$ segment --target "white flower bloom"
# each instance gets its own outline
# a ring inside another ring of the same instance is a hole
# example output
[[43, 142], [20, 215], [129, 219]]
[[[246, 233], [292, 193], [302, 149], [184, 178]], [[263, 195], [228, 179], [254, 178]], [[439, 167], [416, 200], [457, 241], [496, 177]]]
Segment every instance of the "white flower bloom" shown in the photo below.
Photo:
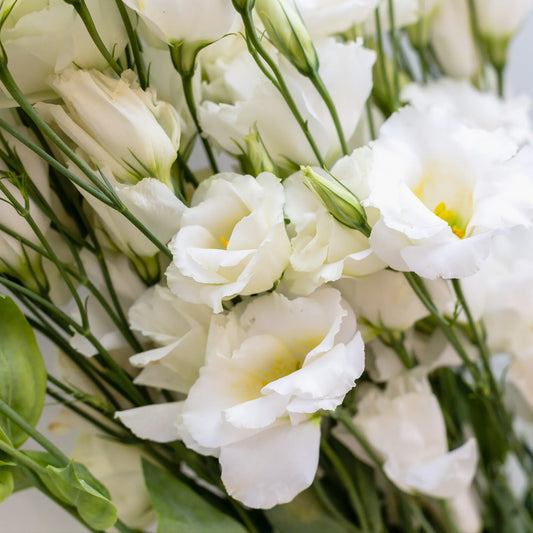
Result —
[[230, 0], [185, 0], [124, 0], [124, 3], [137, 12], [155, 34], [162, 40], [171, 43], [205, 41], [214, 41], [231, 31], [235, 24], [238, 16], [232, 5]]
[[503, 100], [490, 93], [478, 91], [469, 82], [442, 78], [424, 85], [411, 84], [404, 88], [401, 95], [402, 100], [408, 102], [415, 108], [423, 111], [433, 106], [443, 107], [463, 122], [468, 126], [492, 131], [502, 128], [519, 144], [531, 140], [533, 135], [529, 118], [530, 99], [525, 95], [507, 100]]
[[482, 35], [490, 37], [511, 37], [519, 28], [524, 22], [533, 8], [533, 0], [507, 0], [503, 2], [500, 0], [476, 0], [478, 21]]
[[118, 181], [134, 183], [145, 177], [155, 177], [170, 186], [170, 168], [175, 160], [180, 138], [179, 116], [170, 104], [158, 101], [150, 90], [144, 91], [138, 86], [135, 76], [131, 71], [125, 72], [119, 80], [96, 71], [87, 71], [70, 68], [51, 79], [50, 84], [65, 102], [65, 106], [39, 103], [34, 107], [43, 117], [78, 146], [86, 157], [98, 168], [109, 167]]
[[[369, 276], [360, 278], [345, 278], [337, 281], [334, 285], [353, 308], [357, 316], [364, 318], [375, 335], [382, 328], [399, 331], [407, 330], [417, 321], [427, 316], [429, 312], [413, 291], [403, 274], [388, 270], [383, 270]], [[442, 280], [437, 280], [426, 285], [434, 303], [438, 309], [442, 310], [455, 301], [446, 283]]]
[[137, 384], [168, 389], [187, 393], [198, 377], [199, 368], [204, 364], [208, 328], [212, 313], [207, 306], [191, 304], [181, 300], [160, 284], [147, 290], [129, 310], [129, 320], [133, 329], [139, 331], [154, 342], [156, 347], [131, 357], [130, 362], [134, 367], [144, 368], [135, 380]]
[[262, 173], [257, 178], [229, 173], [216, 175], [202, 182], [194, 194], [190, 208], [183, 215], [179, 229], [169, 245], [174, 257], [166, 273], [169, 289], [186, 301], [208, 304], [216, 312], [222, 312], [222, 302], [237, 295], [247, 295], [269, 290], [280, 277], [288, 262], [290, 251], [289, 240], [285, 229], [283, 212], [284, 192], [280, 180], [272, 174]]
[[467, 2], [463, 0], [446, 0], [441, 3], [440, 8], [436, 14], [431, 26], [431, 41], [435, 49], [436, 54], [447, 75], [457, 78], [469, 79], [477, 73], [480, 63], [476, 45], [472, 35]]
[[363, 343], [352, 311], [342, 301], [339, 292], [330, 288], [318, 290], [309, 297], [290, 300], [278, 293], [267, 294], [239, 304], [227, 315], [214, 316], [210, 329], [205, 367], [201, 369], [199, 378], [190, 391], [182, 412], [182, 429], [199, 446], [206, 448], [219, 457], [222, 468], [222, 479], [230, 495], [253, 507], [267, 508], [289, 501], [312, 482], [317, 468], [320, 432], [319, 421], [314, 414], [321, 409], [332, 410], [338, 406], [363, 371], [364, 363]]
[[[24, 0], [16, 3], [1, 30], [0, 37], [9, 61], [9, 69], [22, 91], [29, 98], [34, 101], [53, 96], [48, 85], [48, 77], [74, 64], [87, 69], [105, 69], [109, 65], [98, 50], [80, 18], [76, 13], [74, 7], [61, 0]], [[127, 34], [116, 6], [108, 0], [86, 0], [87, 6], [100, 36], [107, 49], [116, 57], [122, 53], [128, 41]], [[0, 105], [7, 106], [16, 104], [6, 95]], [[8, 2], [2, 9], [7, 9], [12, 2]]]
[[444, 109], [432, 108], [423, 112], [406, 106], [389, 119], [382, 128], [379, 139], [373, 144], [374, 160], [370, 175], [371, 193], [365, 204], [380, 209], [381, 218], [373, 227], [370, 243], [377, 255], [393, 268], [403, 271], [412, 271], [425, 278], [460, 278], [474, 274], [488, 255], [493, 237], [500, 232], [523, 226], [531, 227], [533, 183], [528, 165], [519, 157], [512, 158], [518, 148], [502, 131], [490, 132], [466, 127]]
[[[333, 217], [318, 198], [305, 185], [302, 180], [302, 173], [298, 172], [283, 181], [286, 197], [285, 212], [290, 222], [288, 229], [291, 239], [292, 250], [289, 267], [284, 275], [284, 281], [294, 294], [308, 294], [324, 283], [337, 280], [342, 276], [363, 276], [381, 269], [385, 266], [371, 250], [367, 239], [362, 233], [344, 226]], [[368, 196], [368, 189], [365, 178], [371, 152], [368, 148], [362, 148], [352, 155], [340, 159], [330, 172], [361, 200]], [[377, 218], [375, 210], [371, 210], [371, 216]], [[326, 176], [319, 168], [314, 171]]]
[[[408, 492], [418, 492], [437, 498], [449, 499], [466, 490], [470, 485], [475, 474], [478, 457], [476, 442], [473, 438], [449, 453], [444, 420], [437, 397], [432, 393], [429, 383], [420, 371], [416, 370], [390, 380], [384, 391], [370, 385], [365, 389], [365, 393], [358, 403], [358, 411], [353, 420], [375, 450], [384, 460], [383, 468], [390, 480], [401, 489]], [[337, 429], [337, 436], [358, 455], [362, 455], [353, 438], [345, 430]]]
[[[218, 63], [216, 69], [223, 77], [224, 83], [208, 72], [208, 80], [217, 87], [218, 97], [208, 88], [211, 99], [216, 97], [218, 102], [204, 101], [197, 110], [203, 130], [226, 151], [236, 154], [241, 153], [236, 142], [244, 146], [243, 139], [255, 125], [268, 152], [276, 163], [286, 167], [296, 164], [315, 164], [317, 159], [297, 122], [280, 93], [259, 69], [245, 48], [223, 67]], [[347, 140], [353, 136], [372, 85], [372, 68], [375, 58], [375, 53], [354, 42], [343, 44], [331, 38], [315, 43], [320, 63], [320, 74], [329, 90], [340, 117], [341, 125]], [[305, 120], [320, 152], [327, 162], [333, 162], [340, 152], [340, 146], [334, 125], [326, 106], [308, 79], [299, 74], [286, 59], [273, 51], [285, 80], [300, 112]]]
[[320, 37], [332, 35], [346, 31], [355, 25], [364, 22], [368, 17], [372, 15], [373, 11], [379, 2], [379, 0], [293, 0], [304, 21], [312, 37]]

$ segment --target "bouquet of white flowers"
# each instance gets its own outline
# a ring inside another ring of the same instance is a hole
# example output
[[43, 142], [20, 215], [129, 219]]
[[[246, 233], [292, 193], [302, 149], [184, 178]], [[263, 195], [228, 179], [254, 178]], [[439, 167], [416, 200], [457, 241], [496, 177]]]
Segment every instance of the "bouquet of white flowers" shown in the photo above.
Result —
[[[416, 533], [525, 533], [533, 531], [533, 140], [526, 99], [505, 97], [508, 45], [533, 5], [527, 0], [0, 0], [0, 340], [0, 501], [27, 487], [36, 487], [92, 531], [218, 533]], [[64, 406], [52, 427], [77, 429], [75, 450], [60, 450], [49, 435], [36, 429], [46, 396]], [[55, 344], [60, 366], [46, 369], [34, 333]], [[29, 437], [41, 450], [21, 448]]]

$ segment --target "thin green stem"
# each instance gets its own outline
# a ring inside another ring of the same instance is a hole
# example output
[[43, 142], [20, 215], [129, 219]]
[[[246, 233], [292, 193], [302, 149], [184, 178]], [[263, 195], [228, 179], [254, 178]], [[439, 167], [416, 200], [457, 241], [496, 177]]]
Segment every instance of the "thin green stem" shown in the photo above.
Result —
[[107, 49], [106, 45], [101, 38], [95, 25], [91, 15], [84, 0], [64, 0], [73, 6], [84, 24], [93, 42], [99, 51], [116, 74], [120, 76], [122, 73], [122, 69]]
[[30, 469], [42, 475], [46, 475], [47, 473], [46, 469], [28, 457], [28, 456], [17, 450], [2, 440], [0, 440], [0, 451], [1, 451], [7, 454], [17, 462]]
[[475, 364], [471, 361], [462, 344], [451, 327], [435, 306], [421, 278], [413, 272], [404, 272], [404, 275], [409, 284], [421, 302], [426, 308], [437, 322], [442, 331], [465, 365], [469, 370], [476, 383], [481, 383], [481, 376], [480, 371]]
[[394, 109], [394, 105], [391, 87], [386, 67], [382, 31], [379, 8], [375, 8], [375, 15], [376, 34], [377, 40], [378, 60], [378, 64], [387, 96], [389, 107], [390, 110]]
[[24, 419], [5, 402], [0, 398], [0, 412], [2, 413], [29, 435], [34, 440], [37, 442], [51, 454], [63, 463], [68, 464], [69, 460], [67, 456], [42, 434]]
[[203, 131], [199, 122], [193, 90], [193, 74], [182, 74], [181, 76], [183, 89], [186, 102], [190, 113], [199, 135], [201, 141], [213, 172], [215, 174], [219, 172], [218, 164], [215, 157], [209, 140], [203, 135]]
[[[311, 134], [306, 120], [304, 120], [288, 88], [281, 72], [279, 68], [273, 59], [264, 47], [257, 34], [251, 11], [251, 7], [240, 8], [236, 6], [237, 11], [239, 12], [243, 20], [247, 39], [265, 62], [271, 70], [274, 75], [276, 82], [275, 86], [282, 95], [290, 110], [299, 125], [312, 149], [320, 165], [325, 168], [326, 166], [322, 156]], [[259, 67], [263, 69], [265, 67], [258, 63]], [[257, 56], [254, 57], [257, 63]]]
[[0, 59], [0, 80], [9, 93], [29, 117], [58, 148], [78, 167], [94, 186], [93, 188], [76, 176], [43, 150], [27, 139], [4, 121], [0, 119], [0, 126], [22, 142], [39, 155], [54, 168], [71, 179], [74, 183], [104, 203], [122, 214], [138, 229], [161, 251], [168, 257], [172, 259], [172, 254], [166, 245], [160, 242], [154, 234], [136, 217], [129, 210], [106, 180], [104, 175], [99, 179], [94, 173], [36, 112], [20, 90], [11, 75], [7, 67], [7, 60], [4, 54]]
[[350, 502], [357, 517], [361, 525], [362, 531], [367, 532], [369, 531], [369, 524], [363, 503], [346, 469], [324, 437], [321, 441], [321, 448], [324, 452], [326, 456], [331, 463], [346, 489]]
[[336, 129], [343, 155], [348, 155], [348, 148], [341, 122], [335, 105], [328, 90], [321, 77], [317, 69], [312, 69], [309, 75], [309, 78], [320, 96], [326, 105], [330, 114]]
[[144, 61], [141, 52], [141, 48], [139, 38], [131, 22], [130, 18], [122, 0], [115, 0], [119, 12], [126, 30], [133, 55], [140, 85], [143, 90], [147, 87], [148, 83]]
[[388, 9], [390, 29], [390, 35], [392, 43], [394, 78], [394, 88], [395, 106], [399, 106], [400, 84], [400, 73], [399, 69], [400, 63], [400, 58], [399, 45], [396, 25], [395, 16], [394, 4], [393, 0], [388, 0]]

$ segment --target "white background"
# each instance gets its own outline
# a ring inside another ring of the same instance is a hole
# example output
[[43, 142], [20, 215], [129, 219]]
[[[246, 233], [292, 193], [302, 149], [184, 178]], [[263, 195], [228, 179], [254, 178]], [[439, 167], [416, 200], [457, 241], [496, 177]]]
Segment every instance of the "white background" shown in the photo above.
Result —
[[[16, 494], [0, 505], [0, 533], [80, 533], [88, 531], [65, 512], [34, 489], [29, 489]], [[533, 18], [530, 19], [515, 40], [512, 47], [508, 69], [508, 94], [528, 93], [533, 98]], [[47, 434], [46, 429], [48, 425], [54, 418], [57, 407], [49, 403], [45, 408], [44, 414], [39, 425], [39, 429]], [[73, 444], [73, 435], [59, 439], [52, 437], [66, 453], [70, 450]], [[136, 487], [125, 487], [125, 490], [133, 491]], [[52, 352], [48, 348], [46, 352]]]

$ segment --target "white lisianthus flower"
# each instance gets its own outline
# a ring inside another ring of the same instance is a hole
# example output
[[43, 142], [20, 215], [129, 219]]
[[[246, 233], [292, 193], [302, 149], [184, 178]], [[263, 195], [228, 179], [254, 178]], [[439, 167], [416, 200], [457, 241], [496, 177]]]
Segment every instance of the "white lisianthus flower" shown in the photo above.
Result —
[[[368, 238], [358, 231], [347, 227], [336, 220], [312, 191], [307, 188], [302, 179], [302, 173], [298, 172], [283, 181], [286, 197], [285, 212], [290, 222], [288, 227], [292, 249], [289, 268], [285, 272], [283, 280], [292, 293], [299, 294], [309, 294], [324, 283], [337, 280], [342, 276], [363, 276], [382, 269], [385, 265], [378, 259], [369, 246]], [[344, 184], [361, 200], [368, 196], [368, 189], [365, 178], [368, 162], [371, 152], [368, 148], [361, 148], [352, 155], [340, 159], [332, 169], [331, 174]], [[317, 173], [327, 176], [325, 172], [314, 168]]]
[[396, 270], [412, 271], [425, 278], [461, 278], [474, 274], [488, 255], [493, 237], [500, 232], [523, 226], [530, 227], [533, 210], [533, 182], [528, 165], [520, 163], [520, 158], [511, 159], [518, 148], [502, 131], [490, 132], [466, 127], [444, 109], [433, 108], [423, 112], [407, 106], [391, 117], [382, 127], [379, 139], [373, 144], [374, 160], [370, 174], [371, 192], [366, 204], [380, 209], [381, 219], [374, 225], [369, 243], [379, 257]]
[[267, 294], [239, 304], [229, 314], [214, 317], [211, 325], [205, 366], [200, 370], [200, 377], [191, 389], [182, 411], [182, 430], [189, 435], [194, 445], [208, 449], [219, 458], [222, 469], [222, 479], [230, 495], [252, 507], [268, 508], [289, 501], [312, 482], [317, 468], [320, 436], [320, 420], [315, 415], [319, 410], [335, 410], [363, 371], [364, 363], [363, 343], [352, 311], [342, 301], [338, 290], [319, 289], [309, 297], [290, 300], [278, 293]]
[[489, 37], [511, 38], [514, 33], [520, 28], [533, 8], [533, 0], [506, 0], [504, 3], [499, 0], [475, 0], [477, 8], [476, 10], [479, 26], [481, 31], [484, 36]]
[[373, 12], [380, 0], [293, 0], [304, 21], [312, 37], [319, 37], [328, 36], [343, 32], [349, 29], [354, 25], [363, 23]]
[[[385, 473], [394, 484], [406, 492], [416, 492], [437, 498], [450, 499], [469, 488], [476, 471], [478, 456], [476, 441], [472, 438], [455, 450], [449, 452], [444, 420], [437, 397], [432, 393], [430, 385], [423, 373], [416, 370], [390, 380], [383, 391], [371, 385], [365, 388], [364, 394], [358, 403], [358, 411], [353, 421], [380, 457], [384, 460], [383, 467]], [[369, 460], [355, 442], [353, 437], [345, 430], [339, 427], [335, 431], [338, 438], [364, 460]]]
[[491, 93], [479, 91], [466, 81], [456, 80], [448, 78], [442, 78], [424, 85], [413, 83], [407, 86], [402, 90], [401, 99], [409, 103], [414, 107], [422, 111], [434, 106], [444, 107], [468, 126], [492, 131], [502, 128], [516, 143], [520, 144], [532, 140], [533, 134], [529, 118], [530, 100], [527, 96], [503, 100]]
[[290, 244], [285, 228], [283, 211], [284, 191], [279, 179], [272, 174], [264, 172], [256, 178], [230, 173], [218, 174], [202, 182], [193, 196], [191, 206], [183, 215], [179, 229], [169, 245], [174, 257], [166, 273], [169, 289], [188, 302], [208, 304], [215, 312], [222, 312], [222, 302], [237, 295], [249, 295], [271, 289], [287, 265], [290, 253]]
[[480, 66], [480, 60], [475, 42], [472, 33], [467, 1], [462, 0], [446, 0], [441, 3], [431, 25], [431, 41], [439, 61], [446, 74], [455, 78], [469, 79], [476, 75]]
[[38, 103], [35, 107], [40, 115], [79, 147], [85, 157], [97, 167], [109, 167], [117, 180], [128, 183], [135, 183], [145, 177], [153, 177], [170, 186], [170, 168], [175, 160], [180, 138], [180, 127], [179, 116], [170, 104], [156, 100], [154, 93], [150, 90], [144, 91], [139, 87], [133, 71], [126, 71], [119, 80], [96, 71], [77, 70], [72, 67], [51, 79], [50, 84], [66, 105]]
[[[294, 168], [294, 164], [316, 164], [317, 159], [297, 122], [280, 93], [259, 69], [246, 49], [239, 52], [222, 69], [219, 61], [213, 68], [203, 62], [209, 81], [207, 89], [209, 97], [218, 101], [205, 100], [198, 108], [199, 119], [205, 133], [225, 150], [238, 156], [241, 152], [237, 143], [244, 145], [243, 139], [255, 126], [259, 133], [270, 156], [280, 166]], [[345, 137], [349, 140], [354, 134], [366, 100], [372, 87], [372, 67], [376, 54], [353, 42], [343, 44], [331, 39], [326, 39], [315, 44], [320, 63], [320, 74], [331, 95], [338, 112]], [[326, 106], [308, 79], [299, 74], [286, 59], [272, 50], [272, 55], [276, 57], [281, 71], [300, 112], [306, 122], [320, 152], [329, 164], [340, 155], [340, 146], [336, 130]]]
[[208, 326], [213, 312], [206, 306], [188, 303], [181, 300], [162, 285], [156, 285], [145, 292], [130, 309], [128, 315], [131, 326], [153, 342], [155, 347], [135, 355], [129, 359], [132, 365], [143, 369], [135, 379], [136, 384], [167, 389], [187, 393], [198, 377], [199, 368], [204, 365]]
[[[34, 101], [53, 96], [47, 82], [50, 75], [61, 71], [73, 64], [83, 68], [105, 69], [109, 65], [94, 44], [82, 21], [75, 11], [74, 7], [61, 0], [25, 0], [14, 3], [13, 1], [4, 2], [0, 8], [3, 13], [16, 4], [0, 30], [0, 39], [8, 57], [10, 71], [22, 91], [30, 100]], [[128, 41], [127, 33], [116, 6], [107, 0], [86, 0], [87, 7], [103, 42], [107, 49], [116, 57], [122, 53]], [[6, 93], [0, 105], [5, 106], [16, 105]]]
[[[334, 285], [353, 308], [357, 316], [363, 318], [368, 328], [368, 332], [365, 336], [365, 341], [378, 333], [384, 328], [395, 331], [404, 331], [411, 327], [414, 323], [428, 315], [428, 311], [413, 291], [403, 274], [389, 270], [382, 270], [368, 276], [359, 278], [346, 278], [336, 281]], [[425, 284], [435, 305], [439, 310], [443, 310], [455, 300], [446, 282], [441, 279]]]
[[163, 41], [171, 43], [205, 41], [215, 41], [231, 31], [235, 25], [238, 16], [230, 0], [185, 0], [124, 0], [125, 4], [137, 12], [143, 19], [149, 28]]

